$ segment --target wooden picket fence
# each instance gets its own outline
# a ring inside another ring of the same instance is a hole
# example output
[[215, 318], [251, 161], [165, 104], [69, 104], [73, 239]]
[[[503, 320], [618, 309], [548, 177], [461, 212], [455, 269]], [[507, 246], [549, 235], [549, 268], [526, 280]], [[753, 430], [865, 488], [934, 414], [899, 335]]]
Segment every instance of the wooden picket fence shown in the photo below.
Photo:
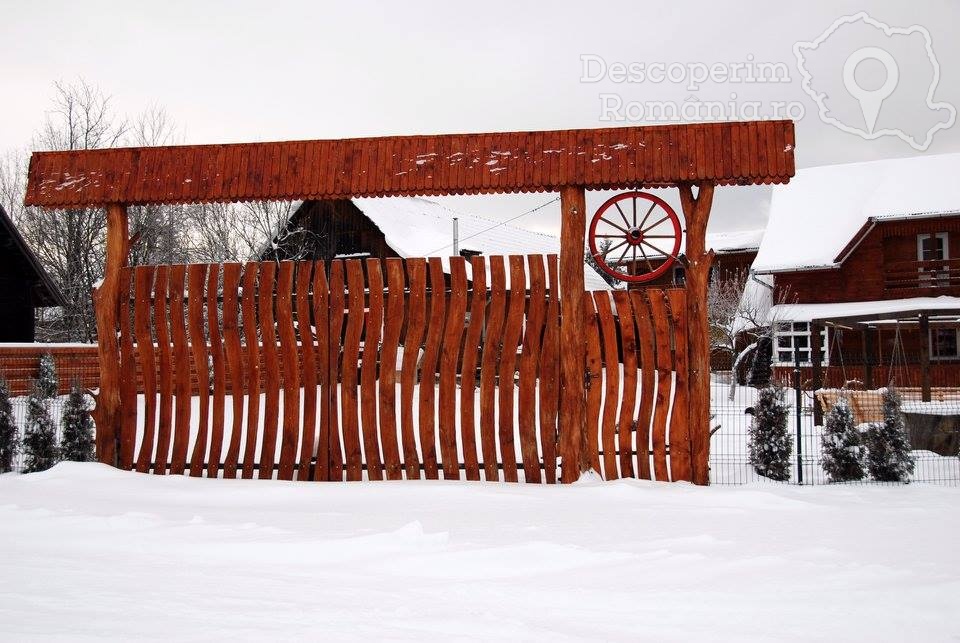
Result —
[[[121, 400], [120, 467], [146, 472], [232, 477], [326, 480], [437, 479], [498, 480], [554, 483], [558, 480], [559, 308], [557, 256], [530, 255], [439, 259], [336, 260], [331, 262], [262, 262], [135, 267], [122, 269], [119, 326]], [[606, 478], [635, 477], [662, 480], [691, 479], [685, 307], [683, 290], [648, 290], [587, 293], [583, 301], [588, 321], [587, 446], [594, 468]]]

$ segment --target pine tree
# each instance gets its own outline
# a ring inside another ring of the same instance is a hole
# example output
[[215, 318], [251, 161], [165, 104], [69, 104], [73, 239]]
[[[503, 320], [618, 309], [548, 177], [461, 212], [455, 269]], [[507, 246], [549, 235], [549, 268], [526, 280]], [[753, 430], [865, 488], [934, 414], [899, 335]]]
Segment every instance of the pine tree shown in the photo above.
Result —
[[43, 385], [37, 380], [28, 399], [28, 421], [23, 441], [24, 459], [24, 473], [43, 471], [53, 466], [58, 461], [58, 451], [55, 427], [50, 415], [44, 395]]
[[40, 356], [39, 365], [39, 370], [37, 382], [38, 387], [43, 399], [51, 399], [57, 395], [59, 385], [55, 361], [53, 357], [50, 353], [45, 353]]
[[889, 482], [908, 482], [915, 466], [901, 410], [901, 397], [894, 388], [890, 387], [883, 392], [883, 422], [873, 423], [867, 431], [868, 458], [867, 459], [869, 472], [875, 480]]
[[64, 410], [62, 421], [62, 436], [60, 448], [60, 455], [63, 460], [82, 462], [87, 462], [95, 460], [94, 449], [94, 443], [93, 422], [89, 412], [84, 394], [78, 383], [74, 383], [69, 394]]
[[18, 429], [14, 420], [7, 381], [0, 377], [0, 473], [5, 473], [12, 470], [16, 455], [20, 449], [20, 442]]
[[855, 424], [853, 414], [847, 399], [841, 397], [827, 415], [823, 433], [821, 438], [822, 454], [822, 466], [831, 482], [843, 482], [860, 480], [865, 477], [865, 450], [862, 437]]
[[793, 443], [787, 428], [789, 407], [785, 402], [784, 390], [776, 385], [762, 389], [759, 393], [757, 404], [753, 408], [753, 419], [748, 434], [749, 461], [759, 475], [778, 481], [786, 481], [790, 479], [790, 460]]
[[757, 388], [761, 388], [769, 386], [772, 375], [772, 371], [771, 367], [773, 346], [772, 339], [769, 335], [762, 335], [757, 341], [749, 374], [749, 385]]

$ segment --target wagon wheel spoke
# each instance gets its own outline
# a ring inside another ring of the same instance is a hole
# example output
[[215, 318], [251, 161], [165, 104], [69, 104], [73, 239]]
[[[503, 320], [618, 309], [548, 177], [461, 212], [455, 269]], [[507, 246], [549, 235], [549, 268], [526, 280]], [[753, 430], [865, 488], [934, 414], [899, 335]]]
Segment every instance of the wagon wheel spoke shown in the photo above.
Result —
[[600, 220], [608, 224], [621, 231], [625, 234], [629, 234], [629, 230], [622, 227], [610, 221], [604, 217], [601, 217]]
[[594, 236], [598, 238], [622, 238], [625, 236], [622, 234], [595, 234]]
[[632, 200], [633, 208], [633, 227], [636, 228], [637, 226], [637, 199], [635, 195]]
[[670, 218], [668, 214], [662, 218], [655, 223], [641, 230], [642, 233], [647, 233], [645, 232], [657, 226]]
[[650, 260], [641, 246], [635, 246], [640, 248], [641, 253], [648, 267], [648, 271], [652, 273], [654, 269]]
[[639, 226], [641, 229], [648, 219], [650, 215], [656, 207], [657, 203], [653, 202], [643, 218]]
[[625, 225], [629, 228], [630, 224], [625, 214], [621, 208], [619, 204], [619, 202], [614, 203], [614, 204], [619, 212], [623, 220]]
[[[676, 239], [675, 235], [668, 234], [664, 235], [649, 235], [645, 234], [644, 238], [655, 238], [672, 239]], [[596, 235], [599, 236], [601, 235]]]
[[[630, 246], [626, 247], [617, 262], [618, 267], [621, 264], [627, 253], [630, 249]], [[628, 271], [627, 273], [621, 273], [629, 275]]]
[[605, 251], [601, 253], [599, 252], [594, 255], [595, 258], [604, 258], [608, 255], [614, 250], [618, 248], [623, 245], [627, 244], [626, 240], [612, 246]]
[[674, 258], [672, 259], [677, 259], [676, 256], [661, 249], [657, 248], [651, 244], [641, 239], [641, 244], [645, 245], [654, 250], [655, 252], [660, 253], [667, 257]]

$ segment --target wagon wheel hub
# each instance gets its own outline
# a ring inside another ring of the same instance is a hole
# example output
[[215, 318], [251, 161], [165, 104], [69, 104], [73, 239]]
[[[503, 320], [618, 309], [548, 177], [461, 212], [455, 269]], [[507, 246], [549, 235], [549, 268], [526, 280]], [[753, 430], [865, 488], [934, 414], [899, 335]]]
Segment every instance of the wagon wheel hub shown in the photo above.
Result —
[[626, 237], [627, 240], [630, 245], [635, 246], [640, 245], [643, 240], [644, 235], [642, 230], [638, 227], [635, 227], [628, 230]]

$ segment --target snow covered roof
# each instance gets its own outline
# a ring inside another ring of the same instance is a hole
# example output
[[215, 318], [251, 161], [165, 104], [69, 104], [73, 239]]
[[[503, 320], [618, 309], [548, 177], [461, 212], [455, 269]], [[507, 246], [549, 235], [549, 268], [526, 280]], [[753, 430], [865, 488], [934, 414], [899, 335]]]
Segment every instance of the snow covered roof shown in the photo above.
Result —
[[764, 236], [764, 228], [750, 230], [715, 232], [707, 232], [706, 237], [706, 249], [712, 249], [718, 254], [726, 254], [738, 252], [754, 251], [758, 249]]
[[923, 215], [960, 213], [960, 153], [922, 156], [800, 169], [789, 184], [774, 186], [771, 202], [769, 222], [753, 267], [756, 272], [771, 272], [835, 267], [844, 248], [859, 230], [871, 220], [878, 221]]
[[920, 297], [890, 300], [809, 304], [777, 304], [770, 309], [770, 320], [808, 322], [815, 319], [825, 319], [880, 315], [890, 315], [890, 319], [896, 318], [899, 314], [923, 311], [956, 311], [957, 316], [960, 316], [960, 297], [941, 296], [937, 297]]
[[[383, 233], [387, 244], [401, 257], [442, 257], [445, 270], [449, 270], [448, 260], [453, 251], [453, 218], [457, 217], [461, 250], [475, 250], [487, 255], [560, 254], [560, 241], [558, 237], [528, 230], [471, 214], [458, 212], [431, 200], [415, 197], [398, 197], [394, 198], [357, 198], [352, 201]], [[585, 286], [587, 290], [609, 290], [611, 286], [593, 269], [584, 263]]]

